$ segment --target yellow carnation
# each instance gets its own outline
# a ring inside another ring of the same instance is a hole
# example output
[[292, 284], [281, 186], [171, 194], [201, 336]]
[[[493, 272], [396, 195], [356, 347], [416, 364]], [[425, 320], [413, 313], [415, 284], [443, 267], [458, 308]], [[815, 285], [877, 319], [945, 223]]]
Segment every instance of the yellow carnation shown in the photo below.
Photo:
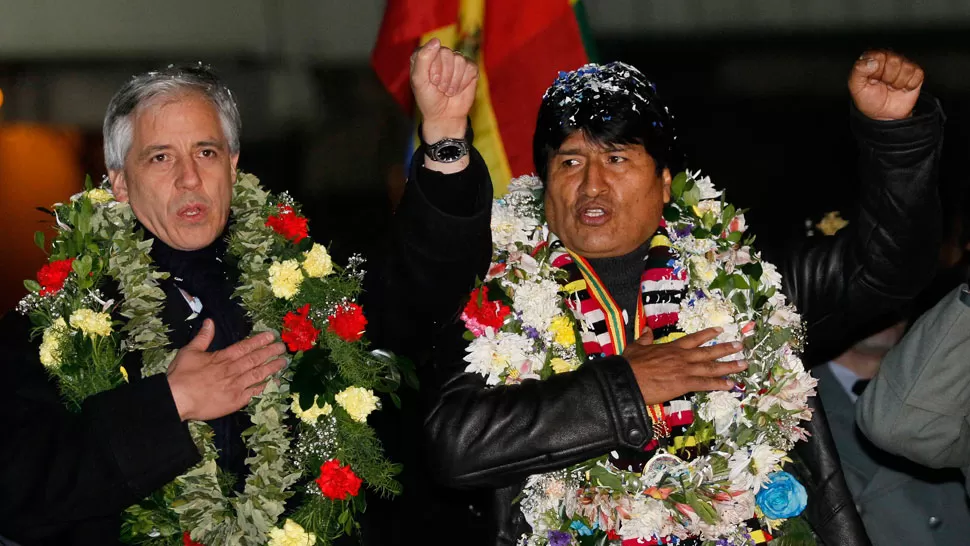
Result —
[[92, 204], [98, 205], [106, 203], [112, 201], [114, 198], [112, 194], [108, 191], [104, 189], [93, 189], [85, 192], [85, 194]]
[[61, 345], [65, 340], [68, 328], [67, 324], [63, 317], [59, 317], [56, 321], [43, 332], [43, 336], [39, 351], [40, 355], [40, 360], [43, 365], [49, 367], [55, 367], [59, 365], [62, 358]]
[[119, 370], [122, 375], [125, 382], [128, 383], [129, 381], [129, 375], [125, 367], [120, 365]]
[[305, 257], [303, 268], [310, 277], [320, 278], [328, 275], [333, 272], [332, 260], [325, 247], [322, 245], [314, 243], [311, 249], [304, 253]]
[[313, 406], [306, 410], [303, 410], [299, 402], [299, 395], [293, 394], [292, 396], [293, 400], [291, 405], [291, 409], [294, 414], [303, 421], [308, 424], [314, 424], [320, 415], [329, 415], [332, 411], [332, 407], [329, 403], [325, 403], [322, 407], [318, 405], [318, 395], [314, 396]]
[[282, 262], [275, 262], [269, 266], [269, 280], [274, 296], [281, 298], [290, 299], [297, 294], [304, 277], [297, 260], [286, 260]]
[[111, 318], [109, 314], [96, 312], [89, 309], [79, 309], [72, 314], [69, 320], [71, 326], [90, 336], [107, 336], [112, 333]]
[[572, 371], [578, 368], [574, 364], [564, 359], [558, 357], [551, 359], [550, 364], [554, 372], [558, 374]]
[[560, 315], [551, 320], [550, 329], [553, 334], [555, 343], [568, 346], [574, 345], [576, 342], [575, 334], [571, 320], [566, 315]]
[[287, 519], [284, 524], [283, 529], [275, 528], [271, 530], [268, 535], [269, 540], [268, 546], [313, 546], [316, 542], [316, 537], [314, 533], [309, 533], [301, 526], [291, 519]]
[[355, 420], [359, 422], [365, 422], [368, 415], [373, 411], [379, 407], [379, 399], [370, 390], [359, 387], [349, 387], [335, 396], [336, 402], [347, 411], [348, 414]]
[[821, 231], [824, 235], [829, 236], [833, 235], [850, 223], [842, 218], [839, 211], [833, 211], [826, 214], [821, 221], [814, 226]]

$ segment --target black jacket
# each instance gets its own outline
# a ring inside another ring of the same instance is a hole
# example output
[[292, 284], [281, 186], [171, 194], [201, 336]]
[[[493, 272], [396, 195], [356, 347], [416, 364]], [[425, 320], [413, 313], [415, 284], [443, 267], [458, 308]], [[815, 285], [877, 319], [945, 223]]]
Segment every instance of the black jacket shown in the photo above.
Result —
[[[514, 501], [528, 475], [560, 469], [622, 448], [642, 449], [652, 436], [651, 423], [629, 364], [620, 356], [600, 359], [571, 373], [510, 386], [486, 388], [484, 377], [465, 372], [463, 326], [455, 320], [442, 326], [428, 375], [436, 392], [425, 422], [426, 439], [438, 478], [451, 487], [491, 491], [488, 519], [493, 526], [483, 544], [513, 544], [527, 528]], [[853, 109], [851, 124], [861, 150], [862, 197], [860, 219], [834, 237], [809, 239], [801, 246], [764, 254], [783, 274], [784, 292], [800, 311], [808, 327], [808, 349], [814, 354], [837, 350], [849, 334], [873, 318], [912, 299], [931, 279], [934, 268], [920, 265], [935, 263], [940, 236], [940, 208], [934, 180], [942, 135], [943, 114], [935, 100], [923, 98], [911, 119], [889, 122], [871, 121]], [[809, 518], [817, 534], [828, 546], [869, 544], [844, 480], [823, 412], [817, 410], [809, 428], [814, 437], [798, 449], [809, 474]]]
[[[4, 389], [5, 411], [0, 412], [0, 545], [11, 539], [23, 545], [107, 545], [119, 542], [119, 513], [199, 462], [199, 455], [185, 423], [181, 423], [165, 376], [142, 379], [133, 372], [131, 383], [88, 398], [79, 414], [68, 413], [60, 399], [55, 383], [49, 379], [38, 358], [39, 338], [28, 342], [29, 320], [11, 311], [0, 320], [0, 384]], [[484, 162], [476, 152], [470, 170], [447, 176], [425, 170], [416, 171], [400, 205], [386, 254], [375, 261], [374, 273], [365, 277], [364, 309], [369, 322], [367, 335], [373, 345], [415, 358], [430, 348], [431, 326], [438, 309], [451, 309], [470, 290], [476, 270], [487, 265], [488, 241], [487, 211], [492, 195]], [[417, 459], [413, 448], [420, 425], [413, 391], [402, 391], [406, 407], [401, 415], [385, 400], [385, 410], [372, 415], [370, 423], [385, 431], [409, 420], [400, 415], [414, 416], [411, 436], [387, 434], [391, 459], [407, 463]], [[173, 346], [185, 345], [194, 332], [183, 327], [190, 309], [176, 290], [168, 290], [164, 322], [173, 327]], [[402, 477], [409, 492], [428, 491], [443, 499], [447, 492], [407, 486], [422, 483], [417, 465], [410, 465]], [[455, 282], [442, 281], [436, 272], [453, 270]], [[470, 240], [482, 240], [483, 249], [475, 249], [465, 244]], [[469, 256], [485, 253], [486, 264], [480, 264]], [[480, 220], [465, 215], [481, 214], [484, 205], [484, 234]], [[387, 504], [374, 499], [371, 514]], [[191, 321], [197, 329], [204, 316]]]

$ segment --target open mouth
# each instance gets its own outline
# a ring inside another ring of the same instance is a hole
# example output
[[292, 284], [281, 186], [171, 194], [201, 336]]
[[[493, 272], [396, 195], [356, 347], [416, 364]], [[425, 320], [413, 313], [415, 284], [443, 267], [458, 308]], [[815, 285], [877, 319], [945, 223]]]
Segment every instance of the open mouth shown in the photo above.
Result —
[[178, 209], [177, 214], [178, 217], [184, 220], [190, 221], [202, 219], [205, 215], [207, 211], [207, 207], [202, 204], [189, 204]]
[[580, 208], [578, 214], [580, 223], [590, 226], [597, 226], [602, 225], [609, 221], [612, 212], [607, 208], [601, 205], [595, 204], [590, 204]]

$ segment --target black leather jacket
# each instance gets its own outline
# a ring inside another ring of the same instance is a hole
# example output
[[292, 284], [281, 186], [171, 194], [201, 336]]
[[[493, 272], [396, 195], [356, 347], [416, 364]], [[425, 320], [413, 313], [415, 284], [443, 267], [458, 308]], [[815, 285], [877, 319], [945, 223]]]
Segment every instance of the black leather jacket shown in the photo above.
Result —
[[[514, 501], [528, 475], [564, 468], [621, 448], [642, 449], [652, 436], [651, 424], [629, 363], [619, 356], [600, 359], [569, 374], [557, 375], [545, 381], [527, 381], [518, 385], [487, 388], [481, 375], [465, 373], [463, 327], [456, 321], [441, 328], [433, 359], [433, 385], [423, 384], [435, 396], [425, 421], [426, 442], [438, 479], [450, 487], [492, 490], [490, 506], [482, 507], [493, 527], [484, 541], [490, 544], [513, 544], [527, 528]], [[851, 124], [861, 150], [862, 193], [860, 218], [834, 237], [816, 237], [777, 253], [764, 253], [783, 273], [784, 292], [800, 311], [808, 327], [807, 340], [811, 358], [838, 353], [849, 334], [876, 317], [911, 300], [931, 279], [934, 268], [917, 265], [935, 263], [940, 239], [940, 208], [934, 180], [945, 118], [937, 102], [923, 96], [912, 119], [888, 122], [871, 121], [853, 109]], [[870, 544], [845, 483], [824, 415], [816, 400], [816, 414], [809, 427], [813, 437], [798, 449], [809, 476], [809, 519], [822, 542], [830, 546]]]

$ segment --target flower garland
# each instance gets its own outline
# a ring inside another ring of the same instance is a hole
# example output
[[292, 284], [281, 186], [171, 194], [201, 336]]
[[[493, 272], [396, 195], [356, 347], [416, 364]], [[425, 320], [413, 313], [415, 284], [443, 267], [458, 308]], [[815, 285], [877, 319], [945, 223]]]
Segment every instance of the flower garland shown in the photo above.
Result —
[[[228, 255], [241, 273], [236, 293], [253, 322], [253, 332], [281, 330], [281, 338], [290, 351], [291, 364], [244, 408], [253, 425], [242, 434], [250, 455], [246, 460], [249, 471], [242, 492], [232, 492], [231, 480], [219, 467], [211, 427], [203, 422], [190, 422], [189, 428], [203, 461], [126, 512], [121, 535], [128, 543], [275, 545], [329, 543], [337, 537], [357, 530], [356, 514], [366, 508], [361, 484], [384, 496], [401, 492], [395, 477], [401, 468], [386, 460], [373, 430], [366, 423], [367, 416], [381, 405], [374, 391], [393, 393], [402, 377], [392, 356], [368, 349], [363, 335], [367, 320], [353, 299], [361, 292], [362, 260], [355, 256], [346, 270], [335, 266], [325, 248], [308, 238], [307, 222], [289, 195], [274, 196], [262, 189], [254, 175], [240, 174], [234, 186]], [[85, 191], [72, 197], [70, 203], [53, 205], [58, 232], [50, 247], [51, 260], [25, 285], [30, 292], [20, 303], [17, 310], [30, 316], [42, 338], [39, 360], [57, 380], [69, 409], [77, 412], [85, 398], [130, 381], [122, 357], [133, 350], [142, 353], [142, 377], [166, 372], [174, 356], [160, 313], [166, 299], [158, 281], [169, 275], [154, 268], [149, 253], [153, 240], [143, 238], [129, 204], [117, 202], [106, 188], [93, 188], [88, 178]], [[121, 301], [107, 300], [103, 289], [113, 281], [118, 287]], [[298, 419], [294, 427], [285, 423], [288, 411]], [[44, 233], [36, 233], [35, 242], [44, 250]]]
[[[799, 422], [812, 416], [806, 400], [814, 393], [815, 381], [804, 369], [798, 356], [803, 332], [800, 317], [781, 292], [781, 278], [773, 264], [762, 261], [744, 239], [745, 216], [726, 203], [707, 177], [683, 172], [672, 180], [672, 201], [663, 211], [668, 238], [660, 237], [675, 256], [667, 263], [675, 278], [687, 284], [675, 316], [677, 331], [658, 343], [717, 325], [724, 329], [717, 342], [742, 341], [748, 369], [732, 377], [739, 386], [728, 392], [697, 392], [687, 397], [694, 416], [685, 435], [695, 443], [659, 450], [640, 470], [617, 462], [616, 453], [559, 471], [529, 477], [520, 506], [533, 530], [519, 544], [559, 546], [578, 544], [695, 544], [733, 546], [767, 543], [781, 526], [788, 544], [814, 544], [813, 536], [799, 516], [807, 501], [804, 487], [781, 467], [796, 442], [807, 437]], [[533, 176], [513, 179], [505, 196], [492, 203], [493, 262], [485, 281], [476, 288], [462, 314], [467, 330], [467, 371], [483, 375], [488, 385], [511, 384], [573, 371], [587, 361], [582, 338], [590, 339], [591, 321], [581, 310], [579, 294], [587, 289], [585, 281], [571, 281], [566, 271], [556, 265], [565, 252], [545, 223], [541, 182]]]

